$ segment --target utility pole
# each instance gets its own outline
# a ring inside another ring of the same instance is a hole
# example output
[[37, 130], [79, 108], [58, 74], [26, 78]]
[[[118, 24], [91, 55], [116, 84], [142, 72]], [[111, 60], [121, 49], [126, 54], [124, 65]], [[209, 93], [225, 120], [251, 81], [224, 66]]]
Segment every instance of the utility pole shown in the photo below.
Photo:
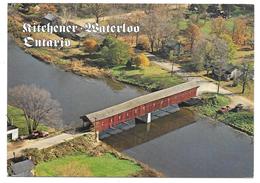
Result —
[[173, 75], [174, 62], [173, 59], [174, 61], [173, 55], [173, 51], [172, 49], [169, 53], [168, 58], [172, 63], [171, 74], [172, 77]]
[[243, 64], [243, 68], [242, 73], [243, 71], [242, 80], [243, 80], [242, 87], [242, 92], [240, 93], [244, 94], [245, 92], [246, 85], [248, 78], [249, 67], [248, 64]]

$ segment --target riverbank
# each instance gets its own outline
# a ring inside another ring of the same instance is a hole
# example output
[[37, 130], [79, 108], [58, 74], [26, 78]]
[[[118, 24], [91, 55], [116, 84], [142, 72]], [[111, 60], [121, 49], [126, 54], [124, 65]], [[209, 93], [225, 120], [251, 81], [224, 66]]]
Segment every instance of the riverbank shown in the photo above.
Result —
[[[96, 142], [93, 133], [89, 133], [83, 136], [78, 137], [51, 147], [39, 150], [37, 149], [27, 149], [23, 151], [23, 155], [27, 156], [31, 156], [33, 161], [36, 165], [36, 176], [102, 176], [114, 176], [147, 177], [161, 177], [164, 175], [159, 172], [150, 168], [146, 165], [117, 151], [108, 145], [102, 142]], [[90, 162], [86, 165], [82, 166], [77, 166], [77, 170], [73, 171], [73, 172], [69, 171], [65, 172], [59, 170], [64, 170], [69, 167], [72, 167], [76, 164], [80, 163], [79, 159]], [[59, 164], [64, 158], [72, 160], [74, 161], [65, 161], [66, 163]], [[81, 169], [87, 170], [90, 175], [85, 175], [86, 171], [78, 171]], [[50, 167], [49, 171], [45, 171], [45, 167]], [[99, 162], [103, 159], [106, 161]], [[112, 170], [111, 167], [115, 167]]]
[[[22, 110], [16, 107], [9, 105], [8, 104], [7, 112], [8, 116], [12, 122], [14, 126], [18, 127], [19, 131], [19, 136], [25, 136], [29, 135], [29, 133], [26, 125], [26, 121]], [[59, 131], [57, 131], [53, 128], [49, 127], [46, 125], [40, 123], [37, 128], [37, 130], [41, 131], [45, 131], [52, 135], [56, 134]]]
[[[16, 27], [21, 27], [23, 22], [25, 21], [23, 15], [22, 17], [20, 12], [12, 15], [8, 16], [9, 30], [8, 28], [9, 33], [12, 33], [12, 36], [18, 46], [26, 52], [39, 60], [44, 62], [48, 64], [53, 64], [66, 71], [82, 76], [97, 78], [110, 79], [114, 80], [135, 86], [141, 87], [143, 89], [150, 92], [155, 91], [179, 84], [184, 81], [178, 76], [173, 76], [167, 71], [163, 69], [156, 65], [145, 68], [134, 69], [130, 71], [126, 69], [122, 65], [116, 66], [110, 69], [106, 68], [99, 67], [95, 65], [95, 61], [90, 61], [89, 54], [86, 53], [81, 41], [74, 41], [69, 39], [71, 43], [71, 47], [67, 48], [48, 48], [44, 47], [30, 48], [26, 48], [23, 44], [22, 38], [26, 36], [25, 33], [17, 32]], [[47, 33], [40, 32], [42, 33], [30, 33], [30, 35], [36, 39], [48, 39], [52, 40], [56, 39], [60, 39], [59, 35]]]
[[229, 112], [222, 114], [217, 114], [217, 111], [222, 107], [229, 106], [231, 101], [230, 98], [224, 95], [218, 94], [205, 94], [203, 95], [202, 96], [203, 104], [192, 106], [191, 108], [196, 111], [203, 115], [207, 116], [213, 119], [221, 122], [249, 135], [252, 136], [254, 135], [254, 112], [250, 109], [243, 109], [242, 111], [236, 112]]

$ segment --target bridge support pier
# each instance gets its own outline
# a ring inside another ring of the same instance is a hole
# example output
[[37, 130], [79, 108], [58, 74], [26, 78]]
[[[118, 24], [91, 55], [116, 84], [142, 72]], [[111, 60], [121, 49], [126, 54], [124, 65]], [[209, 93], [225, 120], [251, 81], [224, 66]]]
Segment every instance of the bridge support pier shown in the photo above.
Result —
[[152, 121], [152, 117], [151, 113], [148, 113], [147, 116], [147, 121], [145, 122], [150, 123]]
[[138, 117], [136, 118], [144, 122], [149, 123], [152, 121], [152, 113], [147, 113], [146, 115]]

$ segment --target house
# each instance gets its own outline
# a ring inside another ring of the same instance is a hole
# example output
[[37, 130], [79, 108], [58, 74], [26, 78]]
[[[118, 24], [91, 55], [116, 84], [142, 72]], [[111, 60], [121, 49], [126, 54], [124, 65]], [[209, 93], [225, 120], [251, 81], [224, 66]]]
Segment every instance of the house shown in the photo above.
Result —
[[12, 163], [10, 167], [11, 172], [11, 176], [16, 177], [29, 177], [33, 176], [33, 172], [32, 171], [35, 165], [34, 164], [32, 160], [28, 159], [18, 162], [14, 163]]
[[11, 124], [8, 122], [7, 123], [7, 134], [8, 140], [13, 140], [13, 141], [18, 139], [19, 135], [19, 129], [15, 126]]
[[212, 76], [216, 79], [218, 79], [219, 75], [221, 75], [221, 80], [228, 81], [228, 80], [232, 80], [237, 78], [242, 74], [240, 70], [235, 66], [231, 64], [227, 64], [223, 66], [222, 65], [220, 69], [218, 66], [214, 65], [211, 66], [212, 70]]
[[50, 25], [57, 25], [61, 24], [61, 19], [57, 16], [53, 14], [49, 13], [43, 17], [41, 21], [42, 26], [43, 25], [47, 25], [46, 24], [50, 23]]
[[170, 40], [168, 41], [164, 43], [163, 43], [162, 47], [159, 51], [161, 56], [164, 58], [168, 58], [170, 51], [172, 50], [174, 53], [176, 55], [181, 53], [181, 48], [182, 46], [180, 42], [174, 40]]

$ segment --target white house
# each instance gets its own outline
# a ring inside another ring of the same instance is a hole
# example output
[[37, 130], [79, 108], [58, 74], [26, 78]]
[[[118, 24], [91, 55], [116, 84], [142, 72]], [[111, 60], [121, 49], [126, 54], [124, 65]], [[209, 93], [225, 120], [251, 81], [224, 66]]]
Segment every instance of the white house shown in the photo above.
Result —
[[17, 127], [8, 123], [7, 128], [7, 135], [10, 140], [17, 140], [19, 136], [19, 131]]

